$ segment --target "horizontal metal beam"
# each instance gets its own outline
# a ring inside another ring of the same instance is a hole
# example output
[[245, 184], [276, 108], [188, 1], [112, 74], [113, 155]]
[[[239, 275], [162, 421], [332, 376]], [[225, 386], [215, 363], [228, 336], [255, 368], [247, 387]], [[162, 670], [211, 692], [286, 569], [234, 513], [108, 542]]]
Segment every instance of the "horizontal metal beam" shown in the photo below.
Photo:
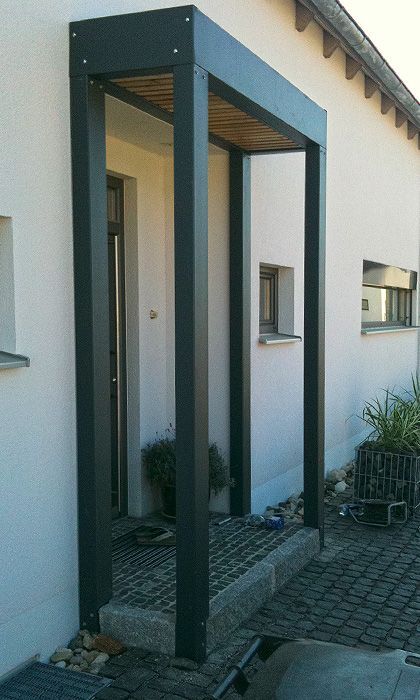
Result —
[[70, 75], [88, 74], [92, 75], [119, 74], [126, 76], [131, 71], [150, 69], [160, 69], [194, 61], [193, 26], [192, 15], [194, 7], [190, 6], [96, 18], [70, 23]]
[[217, 89], [217, 94], [228, 99], [237, 107], [263, 121], [277, 131], [291, 138], [299, 145], [305, 146], [309, 141], [326, 146], [326, 112], [302, 92], [246, 47], [198, 10], [194, 8], [194, 29], [195, 61], [210, 73], [210, 90]]
[[165, 71], [172, 72], [174, 66], [193, 63], [197, 64], [212, 76], [212, 84], [221, 96], [229, 95], [232, 104], [267, 124], [276, 131], [287, 136], [300, 146], [313, 142], [325, 146], [326, 140], [326, 112], [256, 55], [193, 6], [188, 6], [79, 21], [70, 25], [70, 75], [90, 75], [103, 78], [132, 75], [152, 71], [159, 74]]
[[277, 155], [295, 153], [305, 153], [304, 149], [301, 147], [295, 147], [293, 148], [284, 148], [280, 150], [275, 150], [271, 149], [267, 150], [260, 150], [256, 151], [252, 150], [250, 151], [246, 151], [247, 155], [257, 156], [261, 155]]

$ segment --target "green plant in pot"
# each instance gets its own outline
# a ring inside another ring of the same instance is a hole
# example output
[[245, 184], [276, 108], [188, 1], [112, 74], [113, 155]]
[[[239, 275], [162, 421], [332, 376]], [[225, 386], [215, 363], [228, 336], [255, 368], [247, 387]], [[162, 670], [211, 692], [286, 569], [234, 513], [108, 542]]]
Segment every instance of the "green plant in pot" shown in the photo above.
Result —
[[[164, 515], [172, 518], [176, 517], [176, 441], [174, 432], [169, 429], [168, 434], [147, 445], [142, 451], [142, 461], [148, 478], [153, 486], [160, 488], [162, 499], [162, 510]], [[224, 458], [216, 443], [210, 443], [209, 448], [209, 497], [212, 492], [216, 495], [226, 487], [235, 485], [233, 480], [229, 478], [228, 468]]]
[[420, 388], [418, 376], [412, 378], [412, 390], [399, 393], [386, 389], [381, 397], [365, 403], [361, 418], [371, 430], [370, 436], [357, 448], [357, 456], [354, 477], [354, 498], [383, 499], [396, 502], [405, 501], [412, 511], [420, 507]]
[[361, 418], [373, 430], [363, 445], [364, 449], [383, 450], [392, 453], [420, 453], [420, 394], [417, 376], [413, 378], [413, 393], [407, 392], [405, 396], [396, 395], [388, 389], [384, 392], [382, 400], [377, 398], [370, 402], [366, 402]]

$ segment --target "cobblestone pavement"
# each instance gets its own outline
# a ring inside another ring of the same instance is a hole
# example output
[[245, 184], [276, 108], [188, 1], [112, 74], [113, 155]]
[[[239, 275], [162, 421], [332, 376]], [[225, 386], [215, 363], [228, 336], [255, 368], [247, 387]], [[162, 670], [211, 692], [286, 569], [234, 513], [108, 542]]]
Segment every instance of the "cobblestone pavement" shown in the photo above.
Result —
[[[113, 538], [114, 550], [122, 538], [133, 537], [132, 549], [127, 549], [123, 557], [113, 555], [113, 602], [153, 610], [175, 613], [176, 578], [175, 548], [170, 548], [173, 554], [166, 561], [151, 569], [140, 565], [136, 556], [139, 549], [133, 532], [143, 523], [168, 528], [168, 523], [155, 515], [146, 519], [124, 518], [113, 526], [114, 534]], [[300, 529], [301, 525], [291, 521], [282, 532], [258, 528], [244, 528], [243, 519], [232, 517], [227, 523], [220, 525], [215, 524], [221, 517], [213, 517], [209, 530], [209, 588], [210, 600], [214, 597], [279, 546]], [[173, 524], [169, 529], [175, 529]]]
[[[190, 700], [206, 698], [236, 660], [241, 657], [253, 635], [266, 632], [284, 637], [309, 638], [377, 649], [384, 648], [399, 648], [420, 653], [420, 538], [418, 534], [420, 518], [411, 519], [406, 525], [381, 529], [359, 525], [348, 519], [338, 517], [336, 506], [326, 506], [326, 541], [324, 550], [253, 616], [248, 622], [233, 633], [224, 646], [212, 653], [201, 667], [183, 670], [176, 667], [176, 661], [136, 650], [131, 650], [109, 662], [103, 673], [113, 678], [113, 686], [97, 696], [98, 700]], [[255, 662], [250, 669], [249, 675], [255, 673], [261, 662]], [[235, 692], [230, 692], [229, 699], [238, 698]]]

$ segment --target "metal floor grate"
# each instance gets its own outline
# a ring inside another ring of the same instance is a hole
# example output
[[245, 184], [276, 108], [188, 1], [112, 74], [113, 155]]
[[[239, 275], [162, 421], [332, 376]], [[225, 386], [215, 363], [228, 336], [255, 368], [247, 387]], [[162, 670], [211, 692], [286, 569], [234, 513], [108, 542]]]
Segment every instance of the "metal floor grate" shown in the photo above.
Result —
[[86, 673], [78, 673], [42, 663], [36, 662], [0, 685], [0, 700], [91, 700], [102, 689], [110, 684], [112, 680], [93, 676]]
[[138, 565], [142, 570], [156, 567], [174, 557], [176, 553], [176, 546], [148, 545], [138, 545], [136, 537], [136, 531], [133, 530], [125, 534], [114, 539], [112, 543], [112, 554], [113, 562], [120, 564], [131, 564]]

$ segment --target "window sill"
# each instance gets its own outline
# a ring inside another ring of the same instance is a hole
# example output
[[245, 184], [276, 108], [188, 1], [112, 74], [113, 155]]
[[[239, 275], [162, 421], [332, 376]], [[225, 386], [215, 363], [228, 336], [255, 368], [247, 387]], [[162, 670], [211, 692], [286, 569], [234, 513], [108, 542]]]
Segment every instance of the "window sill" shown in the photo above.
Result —
[[23, 367], [30, 367], [30, 359], [25, 356], [0, 350], [0, 369], [13, 369]]
[[260, 344], [269, 345], [300, 342], [303, 340], [300, 336], [284, 334], [280, 333], [272, 333], [270, 334], [260, 335], [258, 340]]
[[398, 332], [404, 332], [418, 330], [420, 326], [391, 326], [387, 327], [383, 327], [361, 328], [361, 334], [364, 335], [380, 334]]

